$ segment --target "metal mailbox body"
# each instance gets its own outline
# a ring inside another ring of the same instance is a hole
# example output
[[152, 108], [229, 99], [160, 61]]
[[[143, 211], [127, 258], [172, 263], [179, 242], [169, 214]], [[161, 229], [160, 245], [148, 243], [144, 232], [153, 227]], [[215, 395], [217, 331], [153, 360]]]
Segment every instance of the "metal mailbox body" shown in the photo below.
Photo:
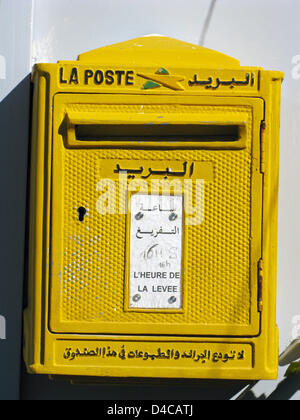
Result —
[[76, 376], [251, 379], [271, 379], [276, 377], [278, 361], [278, 334], [276, 324], [276, 273], [278, 177], [281, 73], [241, 67], [238, 61], [217, 52], [165, 37], [144, 37], [107, 47], [81, 55], [77, 61], [37, 65], [33, 73], [34, 91], [32, 145], [28, 305], [24, 315], [25, 336], [24, 355], [28, 370], [33, 373]]

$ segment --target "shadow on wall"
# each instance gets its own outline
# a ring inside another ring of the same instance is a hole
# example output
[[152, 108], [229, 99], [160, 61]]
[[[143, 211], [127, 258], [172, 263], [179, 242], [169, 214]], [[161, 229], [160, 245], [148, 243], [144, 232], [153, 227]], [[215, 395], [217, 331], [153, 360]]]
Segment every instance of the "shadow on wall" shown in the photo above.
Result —
[[[166, 401], [204, 401], [237, 399], [242, 400], [290, 400], [300, 389], [300, 375], [291, 376], [286, 378], [278, 384], [277, 388], [267, 397], [263, 394], [257, 397], [253, 391], [240, 392], [248, 386], [255, 385], [256, 381], [252, 382], [244, 381], [216, 380], [185, 380], [177, 379], [172, 382], [165, 380], [117, 379], [113, 380], [109, 379], [105, 384], [105, 378], [102, 379], [96, 378], [93, 385], [93, 378], [82, 378], [77, 382], [71, 384], [66, 377], [56, 378], [52, 380], [45, 376], [28, 375], [24, 369], [22, 378], [21, 399], [26, 400], [93, 400], [106, 401], [105, 407], [112, 405], [107, 401], [135, 401], [139, 400]], [[234, 397], [239, 394], [241, 397]]]
[[22, 312], [22, 295], [23, 289], [24, 267], [25, 226], [28, 156], [30, 120], [30, 76], [28, 75], [11, 93], [0, 102], [0, 140], [1, 144], [0, 163], [0, 180], [1, 204], [0, 209], [1, 229], [0, 264], [1, 269], [0, 288], [0, 314], [5, 320], [5, 337], [0, 340], [0, 399], [19, 399], [21, 340]]
[[295, 375], [284, 378], [284, 380], [280, 382], [274, 391], [267, 397], [263, 393], [260, 397], [256, 397], [252, 391], [245, 394], [243, 400], [274, 400], [281, 401], [290, 400], [300, 389], [300, 375]]
[[107, 401], [141, 401], [145, 400], [162, 401], [173, 401], [228, 400], [241, 391], [249, 383], [244, 381], [208, 380], [190, 380], [176, 379], [172, 381], [167, 380], [147, 379], [109, 379], [106, 383], [104, 377], [99, 383], [99, 378], [95, 378], [95, 383], [93, 384], [93, 378], [83, 378], [72, 384], [64, 377], [52, 380], [45, 376], [29, 375], [23, 371], [22, 380], [22, 385], [21, 400], [93, 400], [106, 401], [106, 407], [110, 405]]

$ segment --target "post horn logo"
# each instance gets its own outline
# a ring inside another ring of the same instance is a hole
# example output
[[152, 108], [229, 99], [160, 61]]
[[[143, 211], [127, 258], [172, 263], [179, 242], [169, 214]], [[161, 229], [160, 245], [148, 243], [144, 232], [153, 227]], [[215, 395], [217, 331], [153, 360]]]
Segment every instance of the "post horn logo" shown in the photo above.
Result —
[[137, 75], [147, 80], [147, 82], [143, 85], [142, 89], [146, 90], [151, 89], [159, 88], [161, 87], [165, 87], [169, 88], [173, 90], [184, 90], [184, 88], [180, 82], [184, 81], [186, 77], [180, 76], [170, 75], [168, 71], [163, 68], [159, 68], [155, 74], [147, 73], [138, 73]]

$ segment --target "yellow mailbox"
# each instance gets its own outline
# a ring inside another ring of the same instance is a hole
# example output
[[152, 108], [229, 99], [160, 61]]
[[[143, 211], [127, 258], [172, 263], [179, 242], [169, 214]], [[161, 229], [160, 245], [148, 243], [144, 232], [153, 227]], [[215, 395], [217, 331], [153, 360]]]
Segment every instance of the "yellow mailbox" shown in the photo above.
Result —
[[34, 92], [32, 143], [28, 306], [24, 315], [25, 336], [24, 355], [28, 371], [32, 373], [75, 376], [248, 379], [271, 379], [276, 377], [278, 361], [278, 334], [275, 320], [278, 176], [281, 74], [254, 67], [241, 67], [238, 61], [215, 51], [165, 37], [151, 35], [82, 54], [77, 61], [63, 61], [56, 64], [38, 64], [33, 72]]

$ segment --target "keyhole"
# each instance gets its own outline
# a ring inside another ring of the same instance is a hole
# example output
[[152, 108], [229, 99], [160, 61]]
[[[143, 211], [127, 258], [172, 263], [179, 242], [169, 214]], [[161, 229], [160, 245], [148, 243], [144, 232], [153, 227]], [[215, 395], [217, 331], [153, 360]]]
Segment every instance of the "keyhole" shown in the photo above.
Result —
[[84, 220], [84, 218], [87, 212], [87, 210], [83, 207], [79, 207], [77, 211], [79, 220], [81, 222], [85, 221]]

